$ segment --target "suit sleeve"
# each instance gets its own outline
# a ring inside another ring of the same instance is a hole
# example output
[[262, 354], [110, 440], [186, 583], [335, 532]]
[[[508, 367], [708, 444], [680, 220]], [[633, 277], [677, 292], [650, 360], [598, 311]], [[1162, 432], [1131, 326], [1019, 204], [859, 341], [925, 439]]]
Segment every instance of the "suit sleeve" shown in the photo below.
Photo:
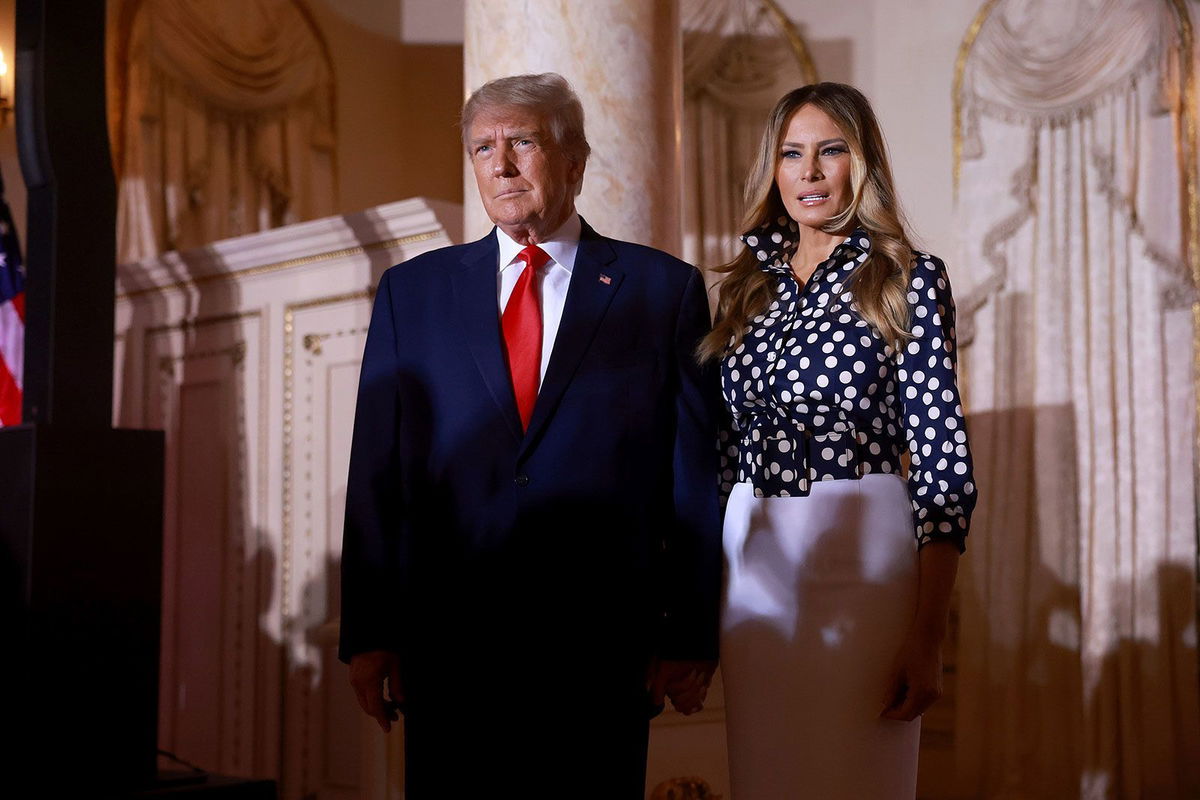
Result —
[[362, 363], [351, 446], [341, 564], [341, 609], [339, 658], [347, 663], [354, 654], [372, 650], [398, 650], [400, 577], [398, 547], [400, 527], [399, 472], [396, 449], [399, 418], [397, 340], [388, 271], [381, 279], [375, 299]]
[[719, 455], [717, 445], [720, 398], [717, 369], [711, 360], [703, 367], [697, 362], [695, 347], [711, 327], [702, 274], [694, 269], [680, 307], [675, 336], [675, 365], [677, 370], [676, 423], [673, 462], [674, 518], [666, 537], [666, 561], [665, 630], [659, 654], [662, 658], [686, 660], [713, 660], [717, 659], [722, 560], [721, 541], [721, 519], [718, 496]]

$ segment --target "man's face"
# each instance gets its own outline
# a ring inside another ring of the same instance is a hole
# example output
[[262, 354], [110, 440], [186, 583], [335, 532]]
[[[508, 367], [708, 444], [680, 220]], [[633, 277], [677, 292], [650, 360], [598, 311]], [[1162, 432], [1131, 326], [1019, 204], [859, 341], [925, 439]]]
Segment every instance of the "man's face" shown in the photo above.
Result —
[[472, 122], [468, 134], [468, 152], [484, 207], [490, 219], [516, 241], [526, 244], [542, 241], [561, 225], [574, 210], [574, 187], [582, 179], [583, 165], [568, 159], [553, 140], [544, 117], [534, 110], [518, 107], [498, 107], [480, 111]]

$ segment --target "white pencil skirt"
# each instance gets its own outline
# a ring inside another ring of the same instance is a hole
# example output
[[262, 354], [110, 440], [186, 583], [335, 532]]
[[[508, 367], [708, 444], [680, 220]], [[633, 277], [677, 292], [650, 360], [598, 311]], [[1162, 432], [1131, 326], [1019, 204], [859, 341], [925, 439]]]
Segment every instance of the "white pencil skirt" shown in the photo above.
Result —
[[730, 497], [723, 530], [727, 572], [722, 619], [721, 662], [725, 684], [732, 800], [914, 800], [920, 724], [880, 719], [889, 672], [915, 610], [918, 577], [916, 544], [906, 483], [898, 475], [872, 474], [859, 479], [815, 482], [808, 497], [755, 498], [751, 484], [737, 484]]

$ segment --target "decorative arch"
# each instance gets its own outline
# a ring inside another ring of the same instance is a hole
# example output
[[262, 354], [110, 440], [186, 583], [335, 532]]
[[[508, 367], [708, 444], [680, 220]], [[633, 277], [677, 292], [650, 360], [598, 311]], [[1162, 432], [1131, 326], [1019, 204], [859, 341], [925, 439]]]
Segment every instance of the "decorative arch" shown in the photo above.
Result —
[[682, 4], [683, 30], [683, 177], [684, 259], [708, 269], [729, 261], [736, 253], [743, 200], [743, 183], [755, 156], [769, 110], [787, 90], [817, 81], [817, 72], [808, 47], [796, 26], [773, 0], [685, 0]]

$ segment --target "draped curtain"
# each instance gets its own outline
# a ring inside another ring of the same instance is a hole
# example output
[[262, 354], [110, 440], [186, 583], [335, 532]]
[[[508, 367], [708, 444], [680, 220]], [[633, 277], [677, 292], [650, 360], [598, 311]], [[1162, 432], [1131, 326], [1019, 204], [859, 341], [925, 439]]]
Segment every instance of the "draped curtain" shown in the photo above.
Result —
[[965, 249], [958, 263], [960, 339], [981, 497], [960, 584], [957, 746], [963, 795], [982, 798], [1200, 798], [1200, 719], [1196, 643], [1196, 417], [1192, 305], [1196, 298], [1189, 262], [1189, 181], [1195, 181], [1184, 103], [1195, 56], [1187, 48], [1190, 20], [1183, 0], [992, 0], [979, 15], [956, 96], [962, 156], [957, 211]]
[[783, 93], [817, 79], [801, 40], [774, 4], [759, 0], [686, 0], [682, 3], [684, 108], [683, 139], [684, 213], [683, 258], [706, 269], [730, 261], [738, 251], [745, 177], [755, 158], [769, 112]]
[[304, 9], [294, 0], [142, 0], [128, 16], [130, 23], [119, 59], [123, 62], [116, 156], [119, 186], [118, 259], [125, 262], [333, 213], [335, 202], [333, 79], [328, 56]]

